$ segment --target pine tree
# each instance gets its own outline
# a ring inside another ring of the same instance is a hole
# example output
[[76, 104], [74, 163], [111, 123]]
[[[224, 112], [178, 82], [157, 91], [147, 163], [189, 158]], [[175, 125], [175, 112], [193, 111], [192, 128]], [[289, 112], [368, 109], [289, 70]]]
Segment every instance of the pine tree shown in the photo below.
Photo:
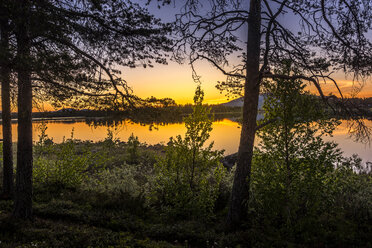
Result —
[[165, 35], [171, 30], [137, 4], [125, 0], [119, 1], [110, 0], [102, 1], [36, 1], [23, 0], [21, 4], [13, 4], [11, 11], [11, 20], [13, 24], [17, 50], [14, 69], [18, 75], [18, 129], [17, 168], [14, 216], [25, 219], [32, 217], [32, 108], [33, 88], [38, 89], [34, 94], [44, 100], [56, 101], [60, 104], [73, 101], [77, 106], [88, 105], [95, 101], [99, 103], [94, 106], [101, 107], [123, 108], [137, 104], [140, 99], [135, 96], [116, 70], [116, 66], [127, 66], [131, 67], [142, 66], [153, 66], [151, 62], [166, 63], [165, 52], [169, 51], [170, 41]]

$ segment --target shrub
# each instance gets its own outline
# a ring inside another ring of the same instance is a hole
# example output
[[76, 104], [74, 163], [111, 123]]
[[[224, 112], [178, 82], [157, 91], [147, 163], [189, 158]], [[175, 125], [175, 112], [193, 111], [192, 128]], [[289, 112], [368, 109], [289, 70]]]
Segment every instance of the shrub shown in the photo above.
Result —
[[139, 149], [140, 143], [137, 136], [134, 136], [133, 132], [130, 137], [128, 139], [127, 145], [128, 145], [127, 149], [129, 157], [129, 162], [133, 164], [138, 163], [140, 155], [139, 153]]
[[53, 139], [54, 138], [50, 138], [46, 132], [47, 128], [48, 130], [47, 123], [43, 121], [42, 122], [38, 127], [37, 129], [38, 129], [40, 133], [38, 136], [39, 139], [38, 140], [35, 145], [35, 153], [36, 155], [40, 155], [44, 153], [50, 152], [52, 145], [54, 144]]
[[174, 217], [187, 218], [193, 217], [198, 218], [202, 217], [207, 219], [213, 216], [214, 205], [218, 195], [221, 181], [225, 174], [225, 170], [220, 162], [223, 152], [221, 151], [212, 151], [213, 143], [204, 148], [205, 142], [209, 139], [209, 134], [212, 129], [212, 121], [209, 116], [210, 112], [209, 108], [202, 105], [203, 97], [203, 92], [198, 85], [194, 99], [193, 113], [189, 117], [185, 118], [185, 124], [187, 131], [184, 139], [179, 135], [175, 139], [171, 138], [166, 149], [165, 157], [161, 158], [155, 166], [157, 174], [153, 196], [160, 203], [162, 208], [169, 214]]
[[82, 188], [84, 190], [92, 190], [98, 193], [109, 195], [111, 197], [115, 197], [119, 196], [124, 193], [134, 198], [144, 195], [148, 188], [146, 177], [140, 178], [141, 174], [145, 172], [141, 170], [142, 166], [136, 166], [125, 164], [121, 166], [116, 167], [109, 169], [105, 169], [95, 176], [91, 176], [83, 183]]
[[370, 175], [361, 172], [361, 161], [358, 157], [345, 158], [335, 143], [324, 141], [322, 137], [326, 134], [331, 134], [335, 127], [340, 122], [328, 118], [322, 107], [317, 104], [317, 99], [304, 90], [305, 85], [301, 81], [283, 80], [276, 80], [272, 82], [266, 82], [265, 87], [269, 88], [270, 93], [264, 102], [265, 119], [276, 119], [276, 122], [269, 125], [259, 131], [261, 141], [255, 152], [252, 167], [252, 196], [250, 200], [251, 219], [257, 229], [264, 229], [266, 235], [275, 239], [279, 242], [305, 243], [311, 246], [319, 243], [341, 245], [358, 245], [359, 240], [367, 240], [365, 235], [371, 231], [367, 224], [370, 220], [372, 195]]
[[77, 188], [88, 176], [88, 172], [100, 167], [100, 165], [105, 161], [96, 161], [95, 156], [90, 151], [86, 149], [83, 151], [77, 152], [77, 145], [74, 140], [70, 139], [60, 144], [53, 145], [48, 148], [48, 153], [46, 154], [36, 156], [34, 161], [33, 174], [34, 182], [43, 186], [54, 186], [58, 188], [71, 188], [69, 189]]

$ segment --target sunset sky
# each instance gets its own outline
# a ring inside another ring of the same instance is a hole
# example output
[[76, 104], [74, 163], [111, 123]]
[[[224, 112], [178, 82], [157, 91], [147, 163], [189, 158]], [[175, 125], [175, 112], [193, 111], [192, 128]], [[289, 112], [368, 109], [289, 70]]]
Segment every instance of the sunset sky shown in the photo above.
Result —
[[[153, 68], [141, 69], [143, 68], [134, 69], [126, 68], [122, 70], [122, 75], [128, 82], [138, 96], [143, 97], [147, 97], [154, 96], [159, 98], [170, 97], [180, 104], [191, 103], [196, 85], [193, 81], [192, 76], [192, 72], [190, 66], [186, 64], [182, 65], [172, 62], [167, 65], [157, 65]], [[205, 102], [209, 104], [221, 103], [227, 101], [227, 97], [219, 92], [215, 87], [216, 83], [225, 79], [225, 76], [206, 62], [200, 62], [197, 67], [199, 75], [201, 75], [202, 87], [205, 92]], [[352, 78], [346, 78], [344, 74], [340, 73], [335, 76], [343, 93], [347, 97], [352, 93], [353, 86], [353, 82]], [[372, 97], [372, 81], [370, 79], [362, 83], [354, 82], [354, 87], [360, 87], [360, 84], [363, 84], [363, 88], [357, 97]], [[330, 82], [322, 83], [325, 95], [331, 93], [338, 95], [335, 86]], [[314, 87], [309, 87], [310, 91], [314, 92]]]
[[[135, 94], [141, 97], [147, 97], [154, 96], [159, 98], [170, 97], [180, 104], [191, 103], [196, 85], [193, 81], [191, 68], [187, 63], [182, 65], [170, 61], [168, 65], [155, 65], [155, 67], [146, 69], [140, 68], [133, 69], [129, 68], [123, 68], [122, 75], [133, 89]], [[205, 102], [210, 104], [226, 102], [228, 98], [219, 92], [215, 87], [217, 81], [225, 80], [225, 76], [211, 65], [206, 62], [199, 62], [196, 67], [201, 78], [203, 88], [205, 92]], [[158, 8], [154, 0], [148, 7], [150, 12], [161, 19], [166, 22], [170, 22], [175, 20], [175, 14], [179, 12], [179, 7], [172, 4]], [[335, 76], [345, 96], [349, 96], [352, 91], [353, 81], [351, 77], [347, 78], [343, 73], [339, 73]], [[372, 97], [372, 80], [370, 77], [366, 82], [361, 82], [364, 86], [362, 91], [358, 95], [358, 97]], [[294, 16], [287, 15], [280, 18], [282, 23], [296, 30], [298, 22]], [[336, 88], [329, 83], [323, 86], [325, 94], [332, 92], [337, 96]], [[245, 30], [241, 30], [238, 36], [242, 37], [246, 36]], [[145, 2], [142, 0], [137, 0], [141, 5]], [[358, 88], [360, 83], [355, 83]], [[313, 91], [313, 87], [309, 88]]]
[[[120, 68], [122, 72], [121, 76], [125, 79], [132, 88], [135, 94], [142, 98], [146, 98], [152, 96], [159, 98], [169, 97], [175, 100], [179, 104], [192, 103], [192, 101], [196, 85], [193, 81], [192, 76], [192, 72], [189, 64], [179, 64], [170, 60], [168, 65], [163, 65], [155, 64], [153, 68]], [[198, 62], [196, 66], [198, 74], [201, 75], [202, 87], [205, 92], [205, 103], [212, 104], [222, 103], [228, 101], [227, 97], [219, 92], [216, 88], [217, 81], [221, 81], [225, 80], [225, 76], [211, 65], [206, 62]], [[179, 12], [179, 7], [172, 4], [164, 7], [158, 8], [155, 0], [148, 7], [150, 12], [165, 22], [171, 22], [175, 20], [175, 14]], [[339, 73], [334, 76], [343, 92], [345, 96], [351, 96], [353, 85], [353, 81], [351, 77], [346, 77], [343, 73]], [[359, 87], [363, 84], [363, 90], [356, 96], [361, 97], [372, 97], [372, 79], [370, 78], [363, 82], [354, 82], [355, 86]], [[287, 15], [279, 17], [282, 24], [287, 26], [294, 30], [298, 29], [298, 21], [295, 16]], [[325, 94], [333, 93], [338, 96], [336, 89], [332, 83], [322, 84]], [[246, 28], [237, 33], [239, 37], [246, 37]], [[148, 0], [135, 0], [143, 6]], [[314, 87], [308, 88], [314, 93]], [[46, 110], [51, 107], [46, 103]]]

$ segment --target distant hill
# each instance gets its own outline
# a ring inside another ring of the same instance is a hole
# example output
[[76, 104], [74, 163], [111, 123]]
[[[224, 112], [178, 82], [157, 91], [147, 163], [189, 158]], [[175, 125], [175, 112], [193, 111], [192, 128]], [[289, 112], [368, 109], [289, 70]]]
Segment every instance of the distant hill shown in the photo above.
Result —
[[[230, 101], [226, 103], [221, 104], [222, 106], [229, 107], [242, 107], [243, 105], [243, 97], [241, 97]], [[261, 109], [263, 105], [265, 97], [264, 95], [260, 95], [259, 98], [258, 108]]]

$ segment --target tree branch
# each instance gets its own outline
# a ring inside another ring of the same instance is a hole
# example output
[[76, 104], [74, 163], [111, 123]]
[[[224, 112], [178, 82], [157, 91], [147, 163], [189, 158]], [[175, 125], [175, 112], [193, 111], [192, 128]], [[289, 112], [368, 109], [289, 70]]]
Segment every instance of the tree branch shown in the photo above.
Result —
[[277, 121], [278, 119], [279, 118], [275, 118], [268, 120], [264, 122], [259, 125], [257, 125], [255, 130], [257, 131], [268, 125], [273, 123]]
[[76, 53], [80, 54], [89, 59], [99, 66], [99, 67], [103, 69], [109, 78], [116, 92], [117, 93], [122, 96], [122, 100], [127, 100], [129, 104], [133, 107], [134, 105], [132, 101], [134, 97], [129, 93], [127, 88], [123, 85], [123, 87], [126, 92], [126, 94], [125, 94], [119, 89], [117, 85], [117, 81], [114, 78], [109, 69], [96, 59], [92, 56], [85, 52], [80, 49], [75, 45], [66, 40], [54, 37], [48, 37], [51, 39], [68, 47], [75, 51]]
[[234, 73], [230, 73], [226, 71], [221, 67], [213, 60], [203, 55], [198, 54], [196, 58], [190, 63], [192, 63], [198, 59], [199, 57], [208, 61], [215, 67], [225, 75], [227, 76], [241, 78], [245, 78], [245, 76], [240, 74]]

